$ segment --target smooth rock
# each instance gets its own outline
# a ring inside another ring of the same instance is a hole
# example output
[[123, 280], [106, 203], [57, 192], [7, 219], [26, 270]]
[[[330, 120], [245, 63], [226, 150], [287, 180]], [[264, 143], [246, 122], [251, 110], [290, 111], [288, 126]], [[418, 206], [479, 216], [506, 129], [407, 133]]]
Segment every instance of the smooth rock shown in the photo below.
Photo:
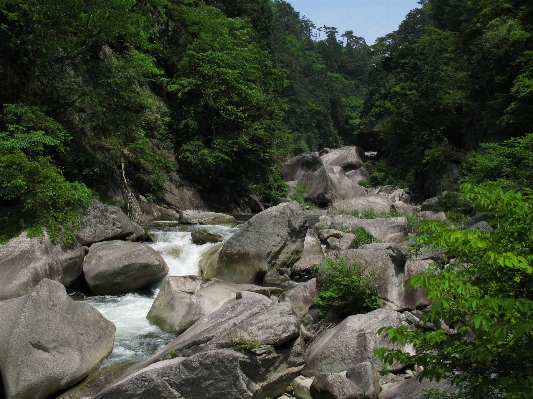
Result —
[[196, 229], [191, 234], [192, 241], [194, 244], [201, 245], [208, 243], [219, 243], [223, 241], [223, 237], [219, 234], [214, 233], [205, 229]]
[[310, 388], [310, 391], [312, 399], [364, 399], [364, 392], [359, 386], [352, 381], [348, 379], [343, 375], [338, 373], [323, 373], [316, 376]]
[[407, 244], [407, 219], [404, 217], [380, 218], [372, 219], [362, 219], [347, 215], [337, 215], [332, 218], [331, 228], [340, 229], [352, 229], [363, 228], [372, 236], [375, 241], [387, 243]]
[[[382, 364], [374, 354], [375, 350], [382, 347], [409, 350], [411, 348], [403, 348], [398, 344], [391, 344], [385, 335], [377, 335], [377, 331], [382, 327], [397, 327], [401, 325], [402, 321], [399, 313], [386, 309], [378, 309], [366, 314], [358, 314], [347, 318], [337, 326], [328, 331], [309, 347], [305, 369], [301, 373], [305, 376], [314, 376], [324, 373], [338, 373], [346, 370], [354, 364], [365, 362], [369, 362], [377, 369], [382, 369]], [[395, 364], [388, 368], [392, 371], [402, 368], [402, 365]]]
[[154, 250], [145, 244], [120, 241], [109, 241], [94, 244], [90, 247], [83, 268], [85, 278], [92, 292], [101, 295], [113, 295], [133, 291], [157, 283], [167, 275], [168, 267], [162, 257]]
[[274, 272], [282, 268], [291, 268], [301, 256], [304, 246], [304, 241], [308, 227], [307, 220], [298, 203], [291, 201], [268, 209], [256, 215], [242, 225], [240, 229], [225, 242], [220, 251], [216, 270], [213, 276], [223, 280], [238, 283], [260, 283], [267, 272]]
[[112, 351], [115, 331], [115, 325], [107, 320], [94, 308], [86, 303], [73, 301], [66, 293], [64, 286], [59, 283], [44, 278], [30, 294], [20, 297], [0, 302], [0, 354], [0, 369], [4, 384], [6, 399], [43, 399], [72, 386], [87, 376], [92, 369]]
[[391, 211], [392, 202], [387, 197], [379, 195], [367, 195], [354, 198], [350, 198], [336, 201], [331, 204], [331, 208], [333, 211], [358, 212], [372, 211], [378, 213], [390, 213]]
[[449, 380], [441, 380], [439, 383], [425, 379], [421, 382], [414, 378], [411, 378], [397, 383], [387, 384], [386, 389], [383, 390], [380, 399], [421, 399], [426, 391], [433, 388], [448, 393], [456, 393], [460, 391], [456, 386], [452, 386]]
[[418, 214], [418, 219], [421, 220], [446, 221], [448, 219], [447, 218], [444, 212], [440, 211], [423, 211], [419, 213]]
[[135, 233], [136, 229], [135, 225], [121, 209], [117, 207], [104, 204], [98, 201], [94, 201], [84, 212], [81, 219], [81, 229], [74, 233], [81, 245], [90, 245], [96, 242], [127, 237]]
[[314, 378], [309, 378], [302, 376], [298, 376], [290, 383], [293, 388], [293, 394], [296, 399], [312, 399], [310, 391], [311, 386]]
[[353, 170], [359, 169], [362, 165], [364, 160], [364, 151], [360, 147], [354, 146], [347, 146], [338, 149], [332, 150], [325, 154], [321, 155], [321, 158], [326, 165], [333, 166], [337, 166], [342, 168], [346, 172]]
[[237, 292], [251, 288], [251, 285], [238, 285], [214, 279], [208, 279], [196, 276], [169, 276], [164, 283], [146, 317], [150, 323], [156, 325], [166, 332], [180, 334], [201, 318], [236, 300]]
[[349, 368], [346, 373], [346, 378], [352, 381], [356, 384], [363, 390], [365, 399], [379, 399], [380, 389], [379, 374], [371, 363], [367, 362], [363, 362]]
[[318, 292], [316, 286], [316, 277], [304, 283], [300, 284], [293, 288], [289, 290], [284, 292], [280, 297], [280, 302], [289, 302], [293, 310], [297, 317], [301, 318], [307, 314], [310, 308], [314, 303], [313, 298], [317, 296]]
[[212, 212], [207, 212], [191, 210], [186, 210], [181, 212], [180, 217], [180, 222], [186, 224], [194, 224], [211, 225], [226, 224], [233, 225], [238, 224], [236, 220], [233, 216], [225, 214]]

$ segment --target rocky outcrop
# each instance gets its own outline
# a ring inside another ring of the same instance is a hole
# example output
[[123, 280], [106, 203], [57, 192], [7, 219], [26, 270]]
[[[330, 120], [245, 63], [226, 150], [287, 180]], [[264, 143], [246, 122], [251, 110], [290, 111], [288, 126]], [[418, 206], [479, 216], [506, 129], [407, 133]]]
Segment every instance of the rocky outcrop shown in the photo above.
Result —
[[294, 312], [298, 317], [302, 317], [306, 315], [311, 307], [314, 303], [312, 299], [318, 295], [316, 284], [316, 279], [312, 279], [304, 283], [300, 284], [293, 288], [284, 292], [279, 298], [280, 302], [289, 302]]
[[30, 294], [20, 297], [0, 302], [0, 354], [0, 369], [4, 384], [6, 399], [17, 399], [28, 398], [37, 399], [46, 398], [77, 383], [87, 376], [94, 367], [111, 352], [113, 345], [115, 326], [101, 316], [99, 312], [88, 304], [73, 301], [66, 293], [65, 288], [59, 283], [44, 278]]
[[362, 181], [366, 182], [370, 182], [371, 178], [369, 173], [366, 168], [362, 167], [355, 170], [353, 170], [346, 172], [346, 177], [356, 184], [360, 184]]
[[197, 210], [201, 211], [210, 209], [194, 185], [184, 180], [177, 181], [177, 177], [174, 177], [173, 182], [167, 182], [163, 196], [163, 200], [172, 208], [176, 210]]
[[[327, 332], [309, 347], [306, 365], [301, 375], [308, 376], [314, 376], [324, 373], [337, 373], [345, 371], [356, 363], [369, 362], [377, 369], [382, 369], [382, 364], [374, 354], [375, 350], [382, 347], [406, 350], [398, 344], [391, 344], [384, 335], [377, 335], [377, 331], [382, 327], [398, 327], [403, 323], [398, 312], [385, 309], [379, 309], [369, 313], [350, 316], [338, 325]], [[389, 367], [391, 371], [399, 369], [403, 366], [396, 364]]]
[[331, 204], [331, 209], [334, 211], [340, 211], [351, 212], [355, 211], [359, 212], [372, 211], [378, 213], [383, 213], [387, 214], [391, 212], [392, 203], [388, 197], [379, 195], [369, 195], [361, 197], [352, 198], [336, 201]]
[[407, 244], [407, 219], [404, 217], [380, 218], [372, 219], [362, 219], [347, 215], [337, 215], [332, 218], [331, 227], [335, 229], [343, 229], [341, 228], [352, 229], [363, 228], [372, 236], [375, 241], [387, 243]]
[[331, 166], [336, 166], [342, 168], [344, 172], [355, 170], [361, 168], [364, 160], [364, 151], [360, 147], [352, 146], [347, 146], [337, 149], [331, 150], [321, 155], [321, 158], [326, 165]]
[[147, 316], [148, 321], [166, 332], [180, 334], [201, 318], [236, 300], [236, 293], [249, 289], [252, 285], [240, 284], [234, 284], [214, 279], [208, 279], [196, 276], [171, 276], [166, 279], [153, 304]]
[[173, 209], [169, 208], [165, 208], [151, 202], [148, 202], [145, 197], [139, 195], [139, 201], [138, 199], [139, 206], [143, 215], [144, 222], [161, 221], [179, 221], [179, 213]]
[[[297, 319], [288, 303], [275, 304], [265, 296], [250, 292], [242, 292], [240, 299], [215, 311], [199, 320], [182, 334], [158, 352], [155, 356], [139, 365], [138, 371], [102, 391], [94, 399], [121, 398], [134, 389], [138, 398], [169, 397], [198, 398], [244, 398], [275, 397], [281, 394], [285, 388], [301, 371], [303, 364], [303, 356], [298, 338], [299, 332]], [[171, 354], [177, 358], [170, 360], [161, 360], [167, 358]], [[236, 352], [238, 348], [242, 353]]]
[[294, 202], [288, 202], [268, 209], [256, 215], [247, 222], [232, 236], [225, 242], [220, 251], [218, 258], [217, 267], [213, 274], [216, 278], [237, 283], [260, 283], [267, 272], [271, 271], [276, 272], [282, 268], [290, 268], [301, 256], [303, 249], [305, 236], [307, 231], [307, 220], [298, 203]]
[[339, 373], [323, 373], [316, 376], [310, 388], [310, 394], [313, 399], [329, 399], [333, 398], [338, 399], [364, 399], [364, 392], [359, 386], [352, 381], [348, 379], [343, 375]]
[[168, 267], [162, 257], [150, 247], [144, 244], [119, 241], [109, 241], [93, 244], [90, 249], [83, 266], [85, 278], [89, 287], [94, 293], [102, 295], [124, 293], [136, 290], [156, 283], [165, 277], [168, 272]]
[[221, 213], [190, 210], [183, 210], [180, 215], [180, 222], [184, 224], [196, 224], [209, 225], [226, 224], [233, 225], [238, 224], [236, 220], [233, 216]]
[[19, 236], [0, 246], [0, 300], [17, 297], [30, 293], [37, 284], [44, 278], [59, 282], [68, 288], [79, 280], [81, 276], [85, 252], [82, 246], [75, 241], [71, 246], [58, 244], [53, 245], [48, 236], [30, 238], [24, 233]]
[[81, 229], [75, 233], [78, 241], [83, 245], [90, 245], [96, 242], [115, 239], [125, 238], [135, 233], [136, 229], [135, 225], [121, 209], [115, 206], [106, 205], [95, 200], [84, 212], [81, 219]]
[[327, 165], [317, 153], [305, 153], [292, 158], [283, 165], [281, 173], [285, 181], [290, 182], [296, 182], [301, 186], [306, 188], [305, 196], [306, 200], [310, 201], [320, 206], [327, 206], [329, 203], [338, 198], [348, 198], [366, 194], [366, 191], [346, 177], [341, 167]]

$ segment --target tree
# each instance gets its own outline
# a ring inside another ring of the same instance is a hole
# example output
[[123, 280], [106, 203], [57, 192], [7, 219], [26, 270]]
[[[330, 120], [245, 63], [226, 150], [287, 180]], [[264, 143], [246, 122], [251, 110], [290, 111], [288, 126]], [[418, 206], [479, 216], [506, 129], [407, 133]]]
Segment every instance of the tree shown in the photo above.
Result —
[[451, 326], [449, 330], [440, 329], [433, 331], [411, 330], [405, 327], [388, 329], [388, 336], [392, 342], [412, 343], [415, 347], [417, 355], [410, 355], [399, 351], [380, 349], [378, 354], [384, 360], [390, 362], [394, 359], [404, 363], [413, 363], [424, 368], [419, 377], [438, 381], [443, 378], [451, 378], [453, 383], [465, 387], [465, 398], [499, 396], [509, 398], [533, 398], [533, 323], [531, 319], [533, 312], [533, 232], [531, 228], [533, 221], [533, 191], [525, 189], [523, 193], [516, 191], [505, 191], [492, 184], [476, 186], [466, 184], [461, 186], [466, 198], [472, 200], [479, 210], [489, 211], [490, 223], [495, 229], [489, 234], [478, 229], [470, 230], [460, 230], [442, 225], [437, 222], [427, 222], [422, 227], [423, 234], [418, 240], [419, 246], [443, 250], [447, 256], [448, 263], [431, 266], [427, 273], [416, 275], [408, 282], [410, 286], [427, 290], [432, 303], [430, 312], [424, 315], [426, 321], [444, 320]]

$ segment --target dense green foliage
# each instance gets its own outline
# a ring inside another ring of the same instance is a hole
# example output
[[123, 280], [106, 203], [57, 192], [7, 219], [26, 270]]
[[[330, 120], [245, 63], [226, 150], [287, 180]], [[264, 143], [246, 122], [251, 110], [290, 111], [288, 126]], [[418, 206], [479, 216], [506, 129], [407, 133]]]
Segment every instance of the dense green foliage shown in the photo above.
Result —
[[366, 270], [360, 263], [349, 263], [344, 257], [338, 257], [335, 259], [325, 259], [324, 264], [317, 267], [319, 274], [317, 281], [317, 286], [318, 294], [314, 299], [314, 303], [320, 308], [322, 316], [331, 310], [335, 316], [341, 319], [353, 314], [364, 313], [379, 308], [381, 302], [381, 298], [377, 290], [374, 286], [375, 274]]
[[[288, 155], [325, 146], [338, 146], [352, 141], [361, 122], [359, 117], [368, 67], [366, 43], [349, 31], [339, 40], [336, 28], [323, 27], [326, 38], [321, 41], [312, 22], [301, 18], [288, 3], [281, 0], [188, 0], [108, 1], [104, 2], [0, 0], [0, 157], [0, 201], [2, 224], [10, 229], [1, 231], [3, 241], [25, 229], [58, 229], [63, 224], [67, 232], [92, 195], [114, 201], [124, 185], [154, 201], [161, 201], [169, 178], [190, 180], [205, 193], [228, 202], [245, 201], [253, 192], [268, 203], [286, 194], [286, 187], [275, 167]], [[44, 179], [51, 186], [42, 191]]]
[[350, 244], [350, 248], [355, 249], [362, 245], [371, 243], [374, 241], [372, 236], [363, 228], [356, 228], [353, 232], [354, 236], [355, 236], [352, 240]]
[[521, 0], [485, 0], [467, 1], [445, 0], [424, 0], [421, 8], [409, 13], [397, 31], [379, 39], [372, 48], [373, 66], [370, 72], [368, 87], [362, 118], [377, 127], [380, 133], [377, 148], [391, 169], [381, 168], [389, 178], [405, 182], [414, 188], [423, 190], [426, 182], [438, 177], [438, 172], [449, 160], [451, 147], [469, 150], [476, 149], [481, 142], [497, 142], [531, 133], [532, 119], [530, 108], [532, 97], [533, 3]]
[[419, 377], [432, 379], [451, 378], [455, 384], [466, 384], [465, 398], [499, 396], [507, 398], [533, 398], [533, 321], [533, 229], [533, 193], [527, 189], [522, 192], [504, 190], [492, 184], [477, 186], [465, 184], [462, 189], [467, 199], [471, 200], [479, 210], [489, 211], [490, 222], [494, 229], [491, 233], [485, 233], [478, 229], [470, 230], [459, 230], [434, 222], [425, 222], [421, 228], [423, 235], [417, 240], [420, 247], [442, 249], [448, 257], [446, 264], [435, 264], [424, 274], [415, 275], [409, 282], [410, 286], [427, 290], [432, 301], [431, 310], [425, 316], [426, 321], [445, 320], [451, 330], [441, 329], [433, 331], [411, 330], [405, 327], [389, 329], [388, 334], [393, 342], [411, 343], [415, 346], [417, 355], [410, 355], [397, 351], [381, 349], [379, 355], [387, 361], [398, 360], [404, 363], [415, 363], [424, 368]]

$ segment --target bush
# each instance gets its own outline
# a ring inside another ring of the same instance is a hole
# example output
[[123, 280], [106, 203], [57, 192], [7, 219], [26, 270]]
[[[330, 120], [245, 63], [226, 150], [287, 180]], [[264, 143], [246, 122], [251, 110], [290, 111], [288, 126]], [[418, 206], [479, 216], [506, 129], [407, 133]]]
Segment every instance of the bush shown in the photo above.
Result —
[[363, 228], [358, 228], [353, 231], [353, 233], [355, 236], [350, 245], [350, 248], [355, 249], [362, 245], [367, 244], [369, 244], [373, 242], [373, 237]]
[[375, 277], [375, 273], [367, 271], [360, 263], [354, 263], [348, 264], [346, 259], [342, 257], [338, 257], [334, 260], [330, 259], [325, 259], [325, 264], [318, 266], [319, 276], [317, 282], [318, 296], [314, 298], [314, 302], [321, 310], [322, 317], [330, 310], [339, 318], [344, 318], [350, 315], [367, 312], [379, 308], [381, 298], [376, 288], [374, 288]]

